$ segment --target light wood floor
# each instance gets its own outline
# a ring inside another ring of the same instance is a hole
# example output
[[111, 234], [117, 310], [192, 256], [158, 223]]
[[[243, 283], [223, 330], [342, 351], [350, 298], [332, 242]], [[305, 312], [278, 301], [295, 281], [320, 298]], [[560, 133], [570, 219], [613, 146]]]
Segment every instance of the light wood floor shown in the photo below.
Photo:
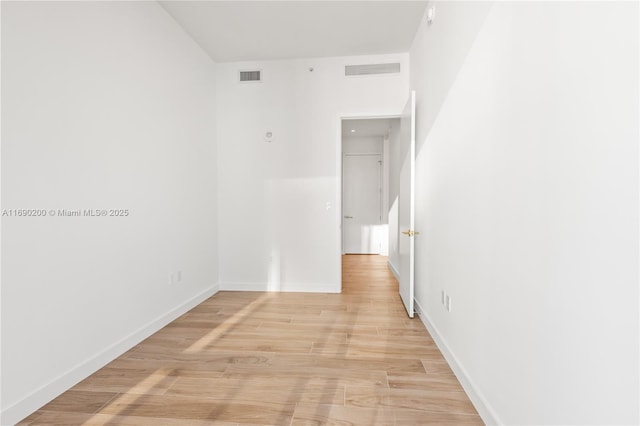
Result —
[[213, 424], [308, 425], [318, 424], [407, 425], [431, 424], [482, 425], [480, 418], [421, 322], [407, 317], [397, 292], [397, 283], [386, 267], [386, 257], [350, 255], [343, 258], [343, 294], [220, 292], [106, 366], [23, 421], [21, 425], [207, 425]]

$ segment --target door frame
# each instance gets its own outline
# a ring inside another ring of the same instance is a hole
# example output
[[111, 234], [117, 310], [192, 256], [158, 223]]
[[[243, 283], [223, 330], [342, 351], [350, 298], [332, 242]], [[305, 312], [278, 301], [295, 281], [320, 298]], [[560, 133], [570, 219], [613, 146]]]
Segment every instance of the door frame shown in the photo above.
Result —
[[336, 230], [338, 243], [335, 249], [339, 274], [339, 281], [337, 289], [338, 294], [342, 292], [343, 273], [342, 268], [343, 243], [342, 239], [343, 217], [342, 211], [343, 187], [343, 152], [342, 125], [343, 121], [369, 119], [390, 119], [401, 118], [402, 112], [398, 114], [383, 114], [379, 115], [363, 114], [351, 114], [339, 115], [337, 119], [336, 154], [336, 169], [338, 172], [338, 177], [336, 185], [336, 189], [338, 196], [336, 203], [335, 216], [337, 220], [338, 226]]
[[[409, 128], [408, 177], [409, 182], [408, 189], [403, 178], [405, 167], [404, 157], [401, 163], [400, 176], [398, 216], [399, 233], [406, 234], [405, 238], [399, 235], [398, 251], [399, 257], [399, 293], [408, 315], [411, 319], [415, 316], [415, 235], [418, 235], [415, 231], [415, 176], [416, 160], [415, 151], [416, 125], [415, 121], [416, 113], [416, 93], [413, 89], [403, 111], [403, 117], [406, 117], [408, 111], [410, 130]], [[408, 218], [403, 213], [403, 206], [408, 208]], [[403, 195], [408, 195], [408, 206], [403, 199]], [[405, 232], [401, 230], [403, 226], [409, 226]], [[403, 189], [408, 190], [408, 194], [403, 194]], [[401, 142], [404, 146], [404, 137]], [[404, 223], [405, 218], [409, 223]]]

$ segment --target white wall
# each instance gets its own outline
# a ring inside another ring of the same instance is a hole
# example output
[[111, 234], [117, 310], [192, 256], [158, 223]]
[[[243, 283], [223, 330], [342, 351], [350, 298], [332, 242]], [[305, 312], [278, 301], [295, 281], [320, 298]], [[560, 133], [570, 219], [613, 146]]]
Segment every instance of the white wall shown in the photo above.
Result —
[[[2, 2], [2, 209], [129, 209], [129, 217], [2, 217], [2, 423], [11, 425], [213, 292], [217, 281], [217, 233], [215, 125], [215, 73], [214, 64], [155, 2], [120, 2], [20, 3]], [[182, 282], [170, 287], [170, 273], [182, 270]]]
[[[638, 275], [638, 3], [588, 2], [501, 2], [494, 4], [445, 2], [436, 4], [435, 21], [420, 28], [411, 51], [411, 86], [418, 92], [418, 131], [416, 229], [422, 233], [416, 241], [416, 298], [430, 327], [489, 424], [639, 424]], [[448, 314], [440, 304], [440, 291], [444, 289], [452, 296], [452, 311]]]
[[369, 137], [363, 136], [346, 136], [342, 138], [343, 143], [342, 150], [343, 153], [360, 154], [378, 154], [383, 155], [383, 148], [384, 138], [381, 136], [373, 136]]
[[[219, 213], [220, 281], [225, 289], [340, 292], [340, 233], [341, 117], [367, 117], [399, 115], [408, 92], [408, 54], [380, 56], [218, 64]], [[344, 66], [348, 64], [401, 61], [401, 74], [359, 77], [344, 77]], [[238, 70], [263, 69], [263, 83], [238, 83]], [[273, 132], [273, 143], [264, 142], [264, 134], [268, 131]]]

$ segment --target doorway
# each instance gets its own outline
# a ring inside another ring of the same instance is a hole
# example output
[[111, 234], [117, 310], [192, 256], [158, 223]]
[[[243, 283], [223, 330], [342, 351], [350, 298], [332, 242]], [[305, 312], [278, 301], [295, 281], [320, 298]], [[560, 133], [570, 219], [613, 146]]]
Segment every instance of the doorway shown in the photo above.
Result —
[[[346, 254], [378, 254], [386, 257], [386, 264], [397, 280], [399, 293], [410, 318], [414, 317], [413, 301], [414, 295], [414, 236], [420, 234], [414, 228], [415, 144], [415, 92], [412, 91], [401, 115], [395, 117], [377, 118], [341, 118], [340, 154], [341, 182], [341, 266], [345, 265], [344, 260]], [[345, 271], [341, 269], [341, 278]]]
[[389, 174], [390, 137], [394, 125], [399, 122], [399, 118], [342, 119], [342, 138], [341, 142], [342, 168], [342, 254], [370, 254], [387, 256], [389, 248]]
[[345, 153], [343, 159], [343, 250], [345, 254], [380, 254], [383, 250], [384, 239], [382, 221], [382, 154], [353, 154]]

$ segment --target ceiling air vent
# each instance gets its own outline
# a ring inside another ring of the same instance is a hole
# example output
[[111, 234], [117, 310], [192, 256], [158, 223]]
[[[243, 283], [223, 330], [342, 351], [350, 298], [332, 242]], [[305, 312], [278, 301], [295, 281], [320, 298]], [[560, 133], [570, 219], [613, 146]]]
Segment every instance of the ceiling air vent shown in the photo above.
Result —
[[345, 66], [345, 75], [348, 76], [373, 75], [379, 74], [398, 73], [400, 72], [400, 63], [388, 63], [384, 64], [375, 64], [353, 65], [349, 65]]
[[249, 71], [240, 71], [239, 74], [240, 82], [260, 82], [261, 80], [261, 71], [259, 70], [253, 70]]

